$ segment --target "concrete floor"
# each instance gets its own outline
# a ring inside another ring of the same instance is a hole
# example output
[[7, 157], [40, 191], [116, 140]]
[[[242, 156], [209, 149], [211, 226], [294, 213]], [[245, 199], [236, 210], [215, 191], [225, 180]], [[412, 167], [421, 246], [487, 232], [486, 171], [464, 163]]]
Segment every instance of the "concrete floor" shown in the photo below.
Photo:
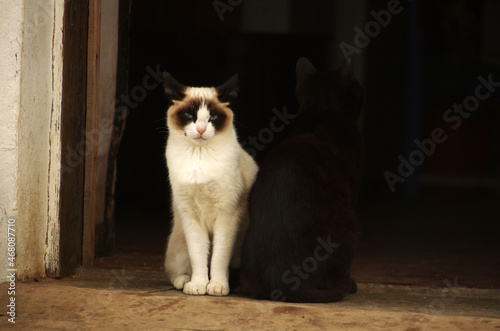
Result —
[[[163, 271], [134, 271], [122, 269], [94, 269], [81, 271], [76, 276], [59, 280], [48, 279], [37, 282], [17, 284], [16, 299], [16, 328], [22, 330], [244, 330], [302, 330], [306, 329], [329, 330], [500, 330], [500, 289], [475, 289], [456, 286], [452, 281], [441, 288], [402, 286], [361, 283], [357, 294], [349, 295], [343, 302], [326, 304], [294, 304], [253, 300], [234, 293], [227, 297], [189, 296], [173, 289], [166, 280]], [[8, 284], [1, 284], [0, 289], [0, 301], [3, 308], [0, 312], [0, 330], [12, 328], [4, 311]]]
[[[117, 250], [112, 256], [95, 259], [96, 269], [80, 271], [76, 276], [59, 280], [47, 279], [37, 282], [16, 284], [16, 328], [20, 330], [292, 330], [316, 329], [321, 330], [500, 330], [500, 247], [498, 243], [500, 208], [498, 199], [455, 200], [429, 199], [415, 203], [372, 201], [360, 205], [361, 238], [352, 268], [352, 276], [358, 282], [359, 290], [357, 294], [347, 296], [343, 302], [326, 304], [294, 304], [253, 300], [234, 293], [227, 297], [191, 297], [172, 289], [165, 277], [162, 267], [167, 227], [164, 214], [145, 214], [143, 210], [123, 211], [116, 216], [123, 224], [116, 227]], [[0, 284], [0, 330], [12, 329], [6, 311], [8, 284]]]

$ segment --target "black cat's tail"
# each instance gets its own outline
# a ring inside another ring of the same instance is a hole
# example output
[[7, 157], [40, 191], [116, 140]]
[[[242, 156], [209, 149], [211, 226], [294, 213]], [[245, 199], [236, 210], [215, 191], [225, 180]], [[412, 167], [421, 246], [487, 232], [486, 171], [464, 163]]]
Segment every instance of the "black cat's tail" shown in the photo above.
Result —
[[292, 292], [288, 292], [288, 296], [287, 296], [285, 301], [289, 302], [308, 303], [317, 303], [336, 302], [341, 300], [348, 294], [352, 293], [356, 293], [357, 289], [357, 285], [351, 278], [347, 278], [346, 280], [340, 283], [334, 288], [329, 289], [307, 288], [300, 288]]
[[293, 302], [312, 303], [317, 303], [334, 302], [342, 300], [347, 294], [356, 293], [358, 289], [356, 282], [349, 277], [336, 284], [336, 286], [332, 288], [318, 288], [301, 286], [294, 290], [284, 286], [278, 287], [271, 291], [266, 291], [267, 293], [260, 292], [261, 295], [256, 295], [261, 299], [265, 299], [275, 301]]
[[319, 303], [336, 302], [341, 300], [348, 294], [353, 294], [357, 292], [357, 283], [347, 274], [341, 281], [337, 280], [332, 288], [320, 288], [316, 287], [312, 284], [301, 284], [299, 287], [289, 286], [283, 280], [272, 277], [266, 281], [260, 280], [258, 285], [246, 276], [249, 276], [243, 272], [241, 279], [244, 291], [250, 294], [257, 299], [276, 301], [302, 303]]

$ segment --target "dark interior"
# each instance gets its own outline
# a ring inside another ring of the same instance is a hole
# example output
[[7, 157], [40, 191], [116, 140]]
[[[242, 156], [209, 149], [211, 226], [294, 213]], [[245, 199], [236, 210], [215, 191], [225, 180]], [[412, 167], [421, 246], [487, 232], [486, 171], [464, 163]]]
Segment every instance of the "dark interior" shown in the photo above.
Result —
[[[493, 90], [475, 105], [474, 97], [481, 78], [500, 82], [500, 53], [497, 42], [500, 32], [498, 20], [491, 19], [492, 1], [453, 0], [429, 1], [401, 2], [402, 12], [392, 15], [390, 23], [370, 32], [373, 36], [367, 46], [352, 54], [355, 70], [365, 91], [365, 108], [361, 123], [366, 147], [362, 194], [356, 209], [359, 215], [360, 243], [353, 267], [353, 278], [360, 282], [436, 286], [446, 286], [448, 280], [467, 287], [500, 288], [500, 202], [500, 91]], [[120, 67], [118, 71], [128, 71], [131, 102], [125, 131], [118, 155], [116, 194], [115, 244], [113, 255], [96, 259], [97, 266], [160, 270], [170, 223], [170, 197], [164, 154], [167, 132], [165, 118], [167, 103], [161, 85], [142, 94], [133, 87], [141, 86], [149, 70], [169, 71], [180, 83], [194, 86], [219, 85], [237, 72], [240, 79], [240, 93], [234, 107], [237, 130], [241, 143], [253, 151], [257, 161], [261, 162], [271, 147], [285, 138], [286, 130], [265, 139], [259, 133], [278, 112], [296, 113], [297, 105], [294, 95], [295, 63], [300, 56], [307, 56], [319, 70], [334, 70], [345, 60], [339, 42], [354, 44], [356, 31], [354, 25], [339, 37], [336, 19], [342, 19], [340, 1], [254, 1], [262, 6], [260, 10], [244, 1], [149, 0], [132, 2], [130, 33], [130, 58], [128, 67]], [[375, 21], [370, 11], [381, 12], [393, 1], [368, 0], [365, 5], [366, 22]], [[452, 119], [444, 116], [455, 104], [474, 109]], [[429, 143], [436, 129], [448, 138], [444, 142]], [[285, 23], [281, 22], [283, 8], [287, 9]], [[394, 178], [392, 189], [386, 178]], [[401, 166], [403, 159], [412, 166]], [[346, 15], [357, 10], [355, 4]]]

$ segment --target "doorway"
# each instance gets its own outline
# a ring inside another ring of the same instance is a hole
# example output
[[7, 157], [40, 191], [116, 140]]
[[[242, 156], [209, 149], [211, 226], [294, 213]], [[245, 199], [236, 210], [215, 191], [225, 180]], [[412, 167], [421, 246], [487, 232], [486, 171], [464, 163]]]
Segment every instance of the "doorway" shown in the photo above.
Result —
[[[500, 103], [500, 94], [492, 93], [464, 123], [461, 129], [448, 132], [449, 141], [435, 144], [431, 154], [417, 148], [432, 135], [433, 130], [447, 124], [442, 115], [457, 102], [462, 102], [477, 86], [479, 76], [500, 78], [498, 62], [489, 60], [486, 27], [496, 24], [487, 15], [489, 2], [449, 1], [444, 4], [423, 4], [418, 17], [422, 28], [420, 49], [422, 69], [418, 115], [406, 112], [408, 99], [413, 90], [409, 88], [408, 40], [411, 11], [403, 10], [360, 52], [364, 60], [354, 54], [353, 59], [363, 70], [357, 72], [363, 81], [366, 94], [363, 127], [366, 149], [363, 192], [357, 208], [361, 230], [360, 244], [353, 268], [353, 276], [358, 282], [445, 287], [451, 281], [467, 287], [500, 288], [500, 252], [497, 241], [499, 228], [500, 120], [496, 110]], [[160, 81], [154, 81], [158, 71], [168, 71], [183, 84], [197, 86], [218, 85], [237, 72], [240, 78], [241, 92], [235, 105], [236, 127], [241, 143], [252, 149], [257, 162], [261, 162], [269, 150], [286, 135], [286, 129], [257, 145], [250, 143], [249, 137], [258, 137], [277, 111], [296, 112], [294, 67], [299, 56], [307, 56], [319, 69], [334, 69], [343, 59], [340, 41], [353, 43], [357, 24], [347, 29], [336, 26], [334, 19], [342, 16], [337, 2], [318, 1], [313, 9], [303, 1], [282, 1], [260, 2], [262, 7], [236, 1], [203, 2], [194, 1], [164, 1], [132, 2], [130, 18], [129, 61], [118, 70], [128, 72], [128, 109], [125, 128], [117, 156], [113, 255], [95, 259], [98, 267], [161, 270], [166, 239], [170, 226], [170, 194], [165, 162], [163, 154], [167, 136], [165, 118], [167, 103]], [[384, 10], [388, 2], [371, 0], [363, 2], [368, 12]], [[421, 164], [411, 164], [410, 155], [423, 157]], [[402, 179], [392, 183], [388, 172]], [[417, 124], [417, 130], [409, 129], [409, 123]], [[338, 31], [349, 31], [338, 39]], [[468, 26], [463, 27], [464, 17], [469, 19]], [[409, 122], [408, 118], [415, 118], [419, 123]], [[366, 22], [375, 19], [367, 14]]]

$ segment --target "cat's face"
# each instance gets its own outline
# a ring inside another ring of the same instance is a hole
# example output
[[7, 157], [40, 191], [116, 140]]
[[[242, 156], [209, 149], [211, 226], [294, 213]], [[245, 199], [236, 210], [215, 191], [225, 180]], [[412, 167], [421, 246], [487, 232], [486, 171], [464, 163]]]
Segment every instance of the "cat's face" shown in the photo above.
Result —
[[169, 110], [168, 114], [170, 121], [169, 129], [182, 130], [186, 138], [196, 144], [203, 144], [209, 141], [219, 134], [225, 131], [232, 121], [232, 113], [226, 103], [222, 103], [217, 99], [217, 95], [213, 89], [203, 88], [188, 88], [185, 99], [180, 101], [176, 101]]
[[236, 96], [237, 90], [237, 78], [234, 77], [225, 84], [217, 88], [213, 87], [207, 88], [186, 87], [179, 84], [170, 76], [166, 73], [165, 78], [165, 91], [170, 97], [172, 104], [168, 110], [167, 115], [167, 123], [170, 132], [174, 132], [183, 135], [186, 140], [196, 145], [202, 145], [207, 143], [219, 135], [224, 133], [232, 126], [233, 114], [229, 106], [229, 101]]
[[362, 108], [363, 100], [363, 91], [355, 79], [351, 62], [347, 61], [345, 65], [337, 71], [323, 72], [317, 71], [308, 59], [302, 57], [297, 63], [297, 78], [296, 95], [301, 107], [299, 112], [303, 110], [309, 112], [314, 111], [319, 121], [323, 121], [327, 118], [342, 121], [356, 122], [359, 117]]

